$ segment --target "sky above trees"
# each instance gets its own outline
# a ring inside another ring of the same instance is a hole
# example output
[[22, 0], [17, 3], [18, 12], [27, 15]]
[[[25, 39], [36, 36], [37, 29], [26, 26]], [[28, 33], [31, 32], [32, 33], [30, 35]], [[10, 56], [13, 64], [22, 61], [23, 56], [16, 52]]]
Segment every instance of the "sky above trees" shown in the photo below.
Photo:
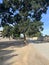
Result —
[[43, 35], [49, 35], [49, 6], [46, 14], [42, 14], [42, 18], [41, 21], [44, 22], [44, 27], [43, 25], [44, 29], [43, 32], [42, 30]]
[[[44, 29], [43, 32], [42, 30], [43, 35], [49, 35], [49, 6], [46, 14], [42, 14], [42, 18], [41, 21], [44, 22], [44, 27], [43, 25]], [[0, 0], [0, 3], [2, 3], [2, 0]], [[2, 29], [1, 27], [0, 30]]]

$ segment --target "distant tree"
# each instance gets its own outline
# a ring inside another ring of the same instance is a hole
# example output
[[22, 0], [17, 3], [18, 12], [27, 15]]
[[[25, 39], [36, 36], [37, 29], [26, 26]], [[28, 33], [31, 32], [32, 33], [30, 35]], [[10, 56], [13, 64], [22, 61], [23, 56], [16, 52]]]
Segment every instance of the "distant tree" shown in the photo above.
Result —
[[48, 37], [49, 35], [45, 35], [45, 37]]

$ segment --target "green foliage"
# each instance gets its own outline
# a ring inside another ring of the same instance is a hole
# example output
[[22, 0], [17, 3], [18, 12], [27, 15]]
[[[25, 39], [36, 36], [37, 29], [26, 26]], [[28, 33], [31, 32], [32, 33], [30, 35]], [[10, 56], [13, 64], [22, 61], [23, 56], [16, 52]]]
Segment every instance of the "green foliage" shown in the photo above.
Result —
[[[13, 35], [14, 37], [17, 36], [17, 34], [19, 34], [23, 32], [24, 33], [28, 34], [28, 35], [32, 35], [33, 34], [35, 36], [35, 35], [41, 35], [41, 32], [43, 30], [43, 27], [42, 27], [43, 23], [40, 22], [41, 19], [42, 18], [41, 15], [42, 15], [42, 13], [46, 13], [47, 10], [47, 8], [49, 6], [49, 0], [3, 0], [3, 3], [0, 3], [0, 18], [1, 18], [1, 26], [3, 26], [4, 27], [4, 30], [3, 30], [3, 36], [10, 36], [10, 35]], [[12, 29], [7, 25], [12, 24], [12, 25], [15, 24], [15, 26]], [[30, 22], [30, 20], [27, 19], [32, 19], [33, 20], [33, 22]], [[28, 15], [30, 18], [28, 18]], [[31, 12], [30, 14], [29, 12]], [[16, 12], [16, 11], [18, 11]], [[18, 12], [18, 13], [17, 13]], [[32, 13], [33, 13], [33, 14]], [[4, 27], [5, 26], [5, 27]]]
[[25, 35], [32, 36], [38, 36], [38, 37], [42, 35], [41, 32], [43, 29], [42, 25], [43, 27], [43, 23], [39, 21], [30, 22], [29, 19], [28, 20], [24, 22], [25, 21], [20, 21], [19, 24], [15, 24], [14, 27], [9, 26], [5, 26], [2, 33], [3, 37], [8, 37], [13, 36], [11, 37], [15, 38], [19, 37], [20, 33], [27, 34]]
[[27, 35], [32, 36], [41, 36], [41, 34], [42, 36], [41, 31], [43, 31], [43, 23], [39, 21], [33, 21], [35, 22], [30, 22], [28, 26], [28, 30], [26, 32]]
[[43, 31], [43, 22], [39, 21], [37, 21], [31, 22], [29, 19], [26, 21], [21, 20], [18, 25], [19, 30], [18, 28], [19, 33], [21, 33], [31, 36], [41, 36], [41, 34], [42, 36], [41, 31]]
[[12, 28], [12, 32], [13, 38], [19, 37], [20, 34], [18, 25], [16, 25]]
[[[3, 27], [5, 24], [10, 23], [10, 24], [13, 24], [13, 23], [19, 23], [19, 21], [21, 21], [23, 19], [24, 21], [28, 19], [28, 16], [30, 16], [31, 18], [33, 18], [38, 21], [41, 19], [41, 15], [42, 13], [46, 13], [48, 5], [49, 6], [49, 0], [3, 0], [3, 3], [0, 3], [0, 18], [1, 18], [1, 24]], [[18, 10], [19, 11], [19, 13], [15, 14], [16, 10]], [[32, 12], [33, 14], [32, 16], [31, 13], [29, 14], [29, 12]], [[15, 15], [14, 14], [15, 14]]]
[[2, 32], [2, 36], [5, 37], [9, 37], [13, 34], [11, 34], [12, 32], [11, 31], [12, 27], [10, 26], [5, 26]]

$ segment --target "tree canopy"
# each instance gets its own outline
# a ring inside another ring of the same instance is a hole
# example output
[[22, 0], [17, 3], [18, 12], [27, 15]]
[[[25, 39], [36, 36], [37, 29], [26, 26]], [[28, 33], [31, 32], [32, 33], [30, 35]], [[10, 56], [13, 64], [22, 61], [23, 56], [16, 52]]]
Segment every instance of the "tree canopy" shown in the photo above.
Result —
[[49, 0], [3, 0], [2, 4], [1, 2], [0, 5], [0, 12], [1, 24], [2, 26], [10, 24], [15, 24], [13, 23], [18, 24], [20, 22], [18, 21], [24, 20], [25, 21], [29, 18], [30, 18], [34, 21], [35, 20], [39, 21], [41, 19], [41, 15], [42, 13], [46, 13], [47, 9], [47, 8], [49, 5]]
[[[19, 34], [19, 33], [22, 33], [23, 32], [24, 33], [24, 32], [28, 32], [28, 34], [30, 35], [30, 34], [35, 34], [34, 36], [38, 34], [38, 35], [41, 34], [40, 31], [43, 30], [42, 25], [44, 24], [41, 22], [40, 21], [42, 17], [41, 17], [42, 13], [46, 13], [48, 5], [49, 6], [49, 0], [2, 0], [2, 3], [0, 3], [0, 19], [1, 19], [1, 23], [0, 26], [3, 26], [4, 27], [4, 26], [7, 26], [7, 28], [5, 27], [5, 28], [7, 31], [6, 31], [8, 33], [8, 29], [10, 28], [8, 26], [9, 24], [12, 24], [14, 26], [14, 28], [12, 32], [13, 32], [13, 34], [15, 35], [16, 32]], [[29, 19], [29, 22], [28, 19]], [[36, 33], [38, 33], [36, 34]], [[27, 31], [26, 31], [27, 30]]]
[[27, 35], [32, 36], [38, 36], [36, 37], [42, 36], [41, 30], [42, 32], [43, 30], [43, 22], [39, 21], [32, 21], [34, 22], [30, 22], [28, 26], [28, 28], [26, 32]]
[[4, 26], [4, 28], [2, 32], [2, 36], [5, 37], [9, 37], [9, 39], [11, 35], [12, 37], [12, 27], [10, 26]]

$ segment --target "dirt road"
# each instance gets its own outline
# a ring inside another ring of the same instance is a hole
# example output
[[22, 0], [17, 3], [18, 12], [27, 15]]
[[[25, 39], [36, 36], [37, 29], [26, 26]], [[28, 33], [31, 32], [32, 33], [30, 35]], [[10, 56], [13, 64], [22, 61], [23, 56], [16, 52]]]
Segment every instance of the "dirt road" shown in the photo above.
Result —
[[28, 65], [49, 65], [49, 43], [44, 43], [40, 44], [42, 43], [38, 44], [34, 44], [33, 42], [33, 46], [35, 49], [33, 51], [33, 47], [31, 51], [30, 49], [30, 52], [28, 56], [28, 59], [31, 59], [29, 60], [28, 61]]
[[8, 43], [9, 42], [3, 43], [0, 42], [0, 65], [49, 65], [49, 43], [48, 43], [43, 44], [45, 43], [40, 44], [42, 43], [38, 44], [30, 43], [31, 44], [25, 45], [21, 42], [20, 41], [18, 42], [14, 42], [13, 44], [13, 40], [12, 42]]

